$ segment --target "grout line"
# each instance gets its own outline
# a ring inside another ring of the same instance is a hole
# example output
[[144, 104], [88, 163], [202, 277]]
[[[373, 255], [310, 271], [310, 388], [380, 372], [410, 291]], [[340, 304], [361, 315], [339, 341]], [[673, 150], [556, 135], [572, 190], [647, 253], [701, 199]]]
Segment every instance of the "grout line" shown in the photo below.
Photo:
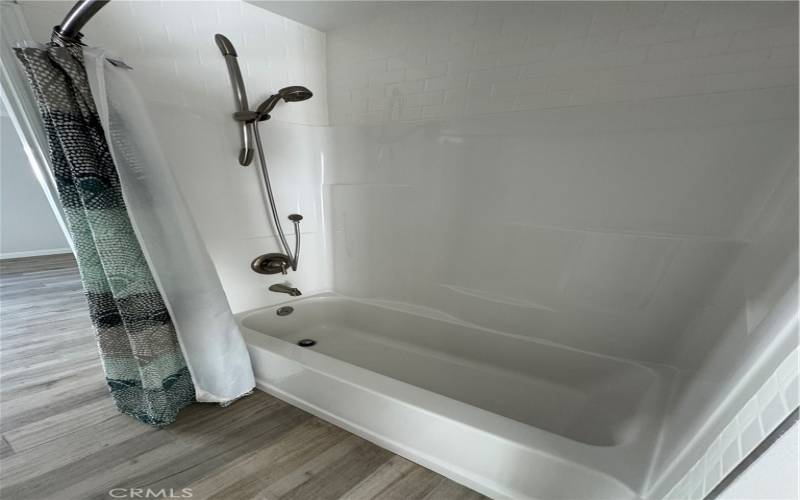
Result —
[[746, 244], [746, 241], [732, 237], [685, 233], [672, 233], [654, 232], [606, 228], [562, 226], [531, 223], [523, 223], [511, 221], [492, 222], [492, 224], [529, 229], [541, 229], [558, 231], [588, 233], [595, 233], [634, 237], [657, 239], [666, 239], [683, 241], [688, 240], [735, 244]]
[[[477, 113], [476, 116], [494, 116], [502, 114], [565, 109], [595, 106], [600, 106], [623, 103], [661, 101], [669, 99], [676, 99], [701, 96], [720, 95], [777, 89], [796, 89], [796, 85], [790, 84], [776, 84], [742, 89], [686, 94], [682, 94], [634, 99], [624, 99], [552, 106], [546, 106], [535, 108], [506, 110], [493, 112]], [[401, 121], [401, 123], [410, 124], [424, 122], [440, 122], [469, 118], [460, 114], [452, 117], [445, 117], [427, 118]], [[355, 126], [376, 125], [372, 122], [355, 121], [353, 122], [344, 122], [332, 123], [331, 126]], [[750, 123], [780, 120], [792, 120], [790, 116], [746, 121], [737, 123]], [[652, 130], [661, 130], [657, 127]]]
[[[729, 429], [733, 427], [734, 438], [725, 446], [736, 445], [735, 468], [746, 458], [743, 454], [752, 452], [746, 452], [742, 439], [743, 431], [742, 417], [751, 401], [758, 401], [759, 394], [763, 394], [771, 379], [786, 366], [791, 366], [791, 377], [798, 377], [797, 359], [798, 348], [794, 348], [771, 372], [745, 403], [734, 402], [741, 394], [741, 381], [750, 384], [755, 376], [752, 370], [744, 376], [733, 392], [728, 393], [688, 443], [661, 475], [655, 486], [651, 486], [648, 493], [651, 497], [668, 475], [672, 474], [680, 462], [686, 459], [703, 435], [707, 435], [715, 426], [720, 428], [719, 416], [729, 410], [737, 411], [735, 415], [728, 419], [722, 431], [718, 431], [717, 441], [729, 433]], [[670, 499], [685, 498], [678, 495], [682, 492], [688, 494], [701, 490], [697, 498], [704, 498], [705, 492], [713, 491], [721, 478], [711, 482], [707, 481], [707, 468], [710, 457], [709, 447], [699, 450], [701, 456], [683, 468], [687, 470], [672, 484], [663, 497]], [[726, 469], [724, 454], [726, 449], [722, 448], [722, 452], [719, 457], [715, 457], [722, 465], [722, 470]], [[759, 435], [759, 443], [754, 448], [758, 448], [767, 437], [762, 431]], [[755, 418], [763, 418], [764, 407], [760, 405]], [[785, 390], [784, 384], [779, 384], [779, 392]], [[697, 478], [697, 470], [702, 471], [703, 477]], [[730, 408], [733, 403], [737, 408]]]
[[795, 408], [789, 415], [738, 464], [704, 497], [704, 500], [715, 500], [722, 493], [741, 475], [768, 450], [771, 446], [796, 424], [800, 418], [800, 408]]

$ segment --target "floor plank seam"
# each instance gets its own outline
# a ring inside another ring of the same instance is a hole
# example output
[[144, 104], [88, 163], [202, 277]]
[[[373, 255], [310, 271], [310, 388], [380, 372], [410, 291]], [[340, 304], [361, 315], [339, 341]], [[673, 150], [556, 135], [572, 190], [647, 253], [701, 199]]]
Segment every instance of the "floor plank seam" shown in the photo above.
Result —
[[[212, 498], [239, 498], [319, 500], [323, 498], [354, 498], [349, 492], [367, 481], [370, 497], [406, 495], [403, 500], [481, 498], [479, 494], [259, 390], [224, 410], [201, 402], [186, 407], [170, 427], [157, 431], [117, 413], [108, 395], [87, 306], [74, 258], [61, 255], [0, 261], [0, 412], [0, 473], [3, 498], [20, 500], [109, 498], [109, 487], [162, 488], [197, 485]], [[236, 477], [216, 487], [214, 480], [230, 473]], [[320, 440], [309, 445], [308, 431]]]

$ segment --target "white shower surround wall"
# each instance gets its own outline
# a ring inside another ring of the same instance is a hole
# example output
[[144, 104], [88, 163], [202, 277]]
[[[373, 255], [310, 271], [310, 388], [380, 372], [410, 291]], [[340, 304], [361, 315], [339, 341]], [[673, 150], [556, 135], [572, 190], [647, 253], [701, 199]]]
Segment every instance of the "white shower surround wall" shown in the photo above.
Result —
[[[795, 3], [646, 2], [595, 3], [519, 2], [511, 4], [433, 2], [327, 33], [332, 148], [324, 181], [330, 215], [335, 289], [346, 294], [405, 301], [441, 310], [485, 326], [546, 339], [605, 354], [696, 368], [708, 350], [694, 318], [731, 305], [703, 302], [757, 232], [756, 221], [796, 163], [797, 15]], [[756, 301], [757, 291], [738, 283], [742, 295]], [[677, 334], [692, 343], [691, 351], [674, 340]], [[595, 100], [577, 99], [589, 90], [599, 94]], [[787, 256], [775, 256], [777, 266]]]
[[[660, 499], [678, 482], [738, 411], [736, 404], [721, 405], [742, 365], [757, 358], [776, 333], [762, 325], [797, 273], [796, 151], [797, 5], [792, 3], [547, 3], [486, 8], [478, 3], [418, 5], [362, 25], [325, 34], [250, 5], [236, 2], [129, 2], [114, 0], [85, 29], [87, 40], [124, 55], [134, 74], [235, 312], [263, 309], [285, 299], [265, 287], [284, 278], [255, 275], [247, 265], [255, 255], [280, 249], [271, 232], [256, 170], [237, 166], [238, 132], [230, 118], [233, 102], [225, 67], [212, 38], [219, 31], [235, 43], [253, 104], [284, 85], [303, 84], [315, 91], [315, 99], [280, 107], [262, 127], [280, 212], [305, 215], [301, 269], [288, 278], [306, 294], [332, 289], [349, 297], [381, 299], [415, 317], [448, 317], [459, 324], [644, 363], [666, 378], [672, 366], [676, 379], [674, 396], [660, 435], [653, 427], [641, 434], [661, 441], [649, 469], [625, 472], [624, 460], [588, 460], [566, 450], [581, 444], [531, 426], [503, 445], [514, 448], [527, 439], [527, 457], [555, 451], [561, 472], [588, 466], [608, 475], [610, 491]], [[432, 416], [431, 408], [451, 408], [437, 430], [469, 430], [466, 439], [499, 439], [501, 417], [317, 353], [302, 351], [281, 340], [251, 332], [248, 336], [263, 388], [346, 426], [350, 417], [383, 427], [385, 436], [351, 425], [351, 429], [487, 492], [518, 491], [530, 496], [542, 485], [481, 482], [453, 472], [455, 457], [415, 454], [388, 434], [398, 431], [396, 419], [370, 419], [329, 396], [350, 394], [380, 412], [390, 407], [411, 417]], [[66, 7], [63, 2], [22, 2], [31, 30], [44, 38]], [[493, 432], [453, 423], [469, 415], [494, 424]]]
[[[797, 249], [797, 5], [788, 3], [642, 2], [473, 4], [422, 4], [328, 33], [328, 74], [333, 148], [325, 178], [331, 230], [335, 290], [348, 296], [376, 298], [430, 308], [491, 329], [568, 345], [574, 348], [675, 367], [675, 386], [649, 472], [628, 484], [644, 498], [660, 498], [690, 470], [757, 388], [782, 359], [771, 351], [784, 333], [767, 319], [780, 301], [796, 305]], [[707, 490], [723, 477], [716, 456], [703, 482]], [[797, 323], [787, 322], [789, 338], [797, 334]]]
[[356, 23], [327, 33], [328, 66], [331, 124], [372, 123], [460, 117], [528, 110], [695, 95], [793, 85], [796, 81], [797, 6], [790, 2], [638, 2], [631, 2], [427, 2], [391, 12], [368, 23]]

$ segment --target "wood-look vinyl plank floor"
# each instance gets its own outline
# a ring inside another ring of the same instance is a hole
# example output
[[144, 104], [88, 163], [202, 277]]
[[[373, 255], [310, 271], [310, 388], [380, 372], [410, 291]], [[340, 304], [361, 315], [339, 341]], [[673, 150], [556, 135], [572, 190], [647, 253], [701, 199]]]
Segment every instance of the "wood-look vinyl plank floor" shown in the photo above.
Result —
[[226, 408], [207, 404], [193, 404], [182, 411], [174, 424], [158, 431], [117, 412], [109, 398], [75, 262], [71, 254], [0, 261], [0, 497], [7, 500], [82, 499], [109, 499], [112, 488], [170, 489], [177, 494], [190, 487], [192, 498], [230, 500], [420, 499], [465, 500], [485, 498], [471, 490], [260, 391]]

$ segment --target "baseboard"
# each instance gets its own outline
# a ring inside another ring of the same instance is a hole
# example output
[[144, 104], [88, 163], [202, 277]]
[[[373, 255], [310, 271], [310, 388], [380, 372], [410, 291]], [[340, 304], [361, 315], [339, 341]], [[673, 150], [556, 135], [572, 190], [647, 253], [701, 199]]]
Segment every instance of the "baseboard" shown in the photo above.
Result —
[[68, 247], [63, 248], [35, 250], [30, 251], [14, 252], [0, 253], [0, 260], [15, 259], [19, 258], [43, 256], [72, 253], [72, 250]]

